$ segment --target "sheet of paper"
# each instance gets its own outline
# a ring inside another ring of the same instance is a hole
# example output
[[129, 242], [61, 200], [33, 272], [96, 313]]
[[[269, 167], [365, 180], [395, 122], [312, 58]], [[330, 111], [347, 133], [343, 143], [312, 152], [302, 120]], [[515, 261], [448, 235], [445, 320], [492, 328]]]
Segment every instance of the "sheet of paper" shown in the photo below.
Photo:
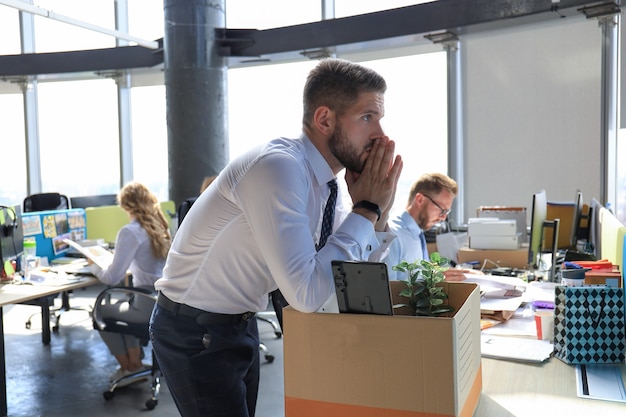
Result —
[[601, 365], [578, 365], [576, 369], [577, 383], [577, 393], [578, 397], [592, 399], [622, 402], [626, 403], [626, 393], [620, 370], [618, 365]]
[[519, 308], [523, 301], [523, 297], [501, 298], [491, 298], [481, 297], [480, 303], [481, 311], [514, 311]]
[[494, 336], [486, 334], [481, 334], [481, 355], [487, 357], [519, 361], [536, 362], [542, 362], [550, 358], [554, 349], [553, 344], [548, 341], [528, 338]]
[[69, 239], [63, 240], [69, 245], [81, 253], [101, 268], [106, 269], [112, 263], [113, 259], [113, 254], [106, 249], [102, 247], [97, 245], [91, 246], [83, 246]]
[[536, 337], [536, 327], [534, 319], [518, 318], [514, 317], [495, 326], [483, 329], [481, 334], [505, 336], [511, 336]]

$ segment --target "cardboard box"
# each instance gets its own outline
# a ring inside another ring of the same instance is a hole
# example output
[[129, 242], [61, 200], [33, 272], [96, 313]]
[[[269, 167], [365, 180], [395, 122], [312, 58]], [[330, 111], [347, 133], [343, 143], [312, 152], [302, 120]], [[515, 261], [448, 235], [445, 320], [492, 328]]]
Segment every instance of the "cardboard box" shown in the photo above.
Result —
[[[284, 310], [284, 327], [285, 417], [409, 417], [440, 416], [471, 417], [478, 403], [482, 388], [482, 376], [480, 342], [480, 301], [479, 286], [471, 283], [444, 283], [449, 298], [448, 303], [456, 309], [450, 317], [420, 317], [401, 315], [390, 316], [359, 314], [301, 313], [289, 307]], [[394, 304], [403, 303], [397, 295], [405, 284], [392, 280], [391, 285]]]
[[458, 263], [465, 263], [475, 261], [480, 262], [481, 267], [485, 260], [488, 260], [487, 265], [488, 268], [492, 268], [496, 266], [503, 267], [507, 267], [524, 269], [528, 268], [528, 249], [527, 245], [522, 245], [522, 247], [518, 249], [508, 250], [496, 250], [472, 249], [465, 247], [460, 249], [457, 256], [458, 260]]
[[471, 238], [475, 236], [505, 236], [509, 237], [517, 235], [517, 225], [515, 220], [509, 219], [502, 220], [490, 218], [480, 219], [482, 218], [476, 218], [474, 219], [470, 219], [468, 225], [468, 234]]
[[519, 236], [491, 236], [481, 235], [475, 236], [469, 235], [469, 246], [473, 249], [492, 249], [505, 250], [520, 249], [521, 244]]

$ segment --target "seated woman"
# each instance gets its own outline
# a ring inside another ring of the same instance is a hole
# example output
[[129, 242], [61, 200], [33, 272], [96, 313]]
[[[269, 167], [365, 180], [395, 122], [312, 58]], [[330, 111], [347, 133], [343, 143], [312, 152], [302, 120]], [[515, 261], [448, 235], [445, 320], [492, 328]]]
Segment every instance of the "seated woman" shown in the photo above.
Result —
[[[154, 282], [162, 276], [162, 272], [171, 241], [168, 222], [162, 212], [157, 198], [144, 184], [132, 182], [123, 187], [117, 197], [120, 207], [126, 211], [130, 218], [130, 223], [121, 228], [116, 237], [114, 258], [112, 264], [105, 270], [90, 262], [90, 270], [102, 282], [111, 286], [116, 286], [123, 282], [128, 272], [132, 275], [133, 286], [145, 288], [154, 291]], [[99, 332], [102, 338], [121, 366], [111, 377], [111, 381], [145, 368], [141, 360], [141, 348], [139, 340], [134, 336], [108, 332]], [[154, 304], [142, 296], [135, 300], [124, 301], [102, 306], [102, 318], [118, 318], [137, 323], [148, 323]]]

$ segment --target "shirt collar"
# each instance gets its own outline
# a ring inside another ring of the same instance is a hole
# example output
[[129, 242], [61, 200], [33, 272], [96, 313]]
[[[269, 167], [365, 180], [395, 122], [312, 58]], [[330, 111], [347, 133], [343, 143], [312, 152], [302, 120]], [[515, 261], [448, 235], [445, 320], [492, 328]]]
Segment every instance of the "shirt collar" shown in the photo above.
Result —
[[307, 160], [308, 160], [314, 175], [319, 185], [326, 184], [335, 177], [328, 163], [316, 147], [306, 135], [302, 134], [301, 139], [304, 145], [305, 151], [307, 155]]
[[404, 223], [407, 227], [413, 237], [417, 239], [419, 236], [423, 231], [412, 216], [410, 215], [408, 211], [405, 210], [401, 215], [401, 217]]

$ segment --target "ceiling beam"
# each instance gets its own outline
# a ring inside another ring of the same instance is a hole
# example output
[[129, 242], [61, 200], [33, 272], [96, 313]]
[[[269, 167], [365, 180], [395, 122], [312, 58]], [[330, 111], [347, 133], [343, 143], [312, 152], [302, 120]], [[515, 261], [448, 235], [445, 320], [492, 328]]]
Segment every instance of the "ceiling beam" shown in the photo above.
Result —
[[150, 49], [139, 46], [125, 46], [103, 49], [79, 51], [72, 51], [52, 53], [40, 53], [13, 55], [0, 55], [0, 77], [12, 77], [26, 75], [53, 74], [80, 72], [93, 72], [151, 67], [163, 63], [163, 51]]
[[471, 32], [472, 27], [490, 24], [501, 24], [512, 25], [524, 18], [545, 19], [555, 19], [577, 14], [576, 8], [589, 5], [608, 2], [584, 0], [506, 0], [440, 0], [432, 2], [377, 12], [304, 24], [263, 30], [245, 29], [218, 29], [218, 42], [223, 56], [236, 56], [257, 57], [290, 51], [304, 51], [341, 45], [365, 42], [440, 31], [449, 31], [456, 34]]

